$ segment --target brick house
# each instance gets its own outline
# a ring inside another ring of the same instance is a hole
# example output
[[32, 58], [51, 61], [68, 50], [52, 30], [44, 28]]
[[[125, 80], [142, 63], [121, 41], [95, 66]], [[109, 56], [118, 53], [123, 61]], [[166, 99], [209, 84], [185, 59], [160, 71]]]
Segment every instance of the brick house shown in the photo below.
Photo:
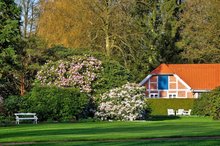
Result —
[[220, 64], [162, 64], [159, 66], [148, 75], [145, 79], [141, 81], [139, 85], [144, 86], [142, 85], [146, 86], [146, 96], [147, 96], [151, 98], [198, 98], [200, 95], [200, 93], [207, 92], [219, 86], [220, 86]]

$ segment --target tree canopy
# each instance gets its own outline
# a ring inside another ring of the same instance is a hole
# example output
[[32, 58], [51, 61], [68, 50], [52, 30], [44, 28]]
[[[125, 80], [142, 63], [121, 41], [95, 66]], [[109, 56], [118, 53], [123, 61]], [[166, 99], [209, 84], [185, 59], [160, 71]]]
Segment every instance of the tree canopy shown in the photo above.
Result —
[[181, 40], [177, 43], [179, 47], [183, 49], [184, 50], [182, 54], [184, 61], [184, 62], [195, 63], [215, 63], [220, 62], [220, 45], [219, 47], [220, 39], [220, 1], [216, 0], [194, 0], [190, 1], [186, 1], [185, 5], [181, 19], [179, 22], [182, 28], [180, 34], [181, 32]]

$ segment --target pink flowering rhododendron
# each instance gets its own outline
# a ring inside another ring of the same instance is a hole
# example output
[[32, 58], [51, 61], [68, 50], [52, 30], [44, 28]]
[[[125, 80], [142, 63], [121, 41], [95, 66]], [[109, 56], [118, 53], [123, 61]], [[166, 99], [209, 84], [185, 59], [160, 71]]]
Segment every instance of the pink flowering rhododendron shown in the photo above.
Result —
[[132, 121], [138, 119], [143, 118], [144, 108], [145, 110], [145, 104], [144, 100], [145, 94], [144, 96], [145, 87], [140, 87], [136, 84], [132, 83], [127, 83], [121, 87], [113, 89], [108, 92], [101, 95], [100, 99], [100, 103], [96, 112], [95, 115], [102, 120], [128, 120]]
[[62, 60], [55, 62], [50, 61], [43, 66], [41, 70], [37, 73], [37, 80], [39, 80], [42, 85], [48, 85], [62, 87], [79, 87], [83, 93], [84, 92], [90, 93], [92, 90], [91, 86], [92, 82], [96, 79], [97, 75], [97, 74], [101, 68], [101, 61], [93, 57], [90, 57], [76, 56], [66, 61], [67, 60]]

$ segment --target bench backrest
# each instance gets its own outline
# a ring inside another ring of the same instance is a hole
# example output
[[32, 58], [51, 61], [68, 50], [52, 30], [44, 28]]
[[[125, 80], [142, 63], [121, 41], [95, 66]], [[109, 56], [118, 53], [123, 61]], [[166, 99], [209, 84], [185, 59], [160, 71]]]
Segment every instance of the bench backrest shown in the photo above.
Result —
[[16, 113], [13, 115], [20, 116], [29, 116], [27, 115], [31, 116], [35, 116], [37, 114], [35, 113]]

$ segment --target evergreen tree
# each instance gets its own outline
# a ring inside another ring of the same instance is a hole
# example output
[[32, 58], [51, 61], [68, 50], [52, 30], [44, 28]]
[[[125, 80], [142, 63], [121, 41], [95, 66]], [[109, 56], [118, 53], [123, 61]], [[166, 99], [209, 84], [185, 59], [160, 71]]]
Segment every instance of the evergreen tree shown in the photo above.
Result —
[[175, 44], [178, 39], [178, 30], [179, 28], [177, 24], [181, 10], [182, 5], [176, 2], [176, 0], [137, 0], [136, 13], [138, 17], [137, 18], [138, 24], [143, 33], [142, 39], [141, 40], [142, 46], [146, 46], [146, 52], [150, 52], [147, 54], [152, 54], [148, 59], [151, 64], [157, 65], [160, 63], [175, 63], [179, 61], [178, 58], [178, 54], [182, 51], [177, 48]]
[[19, 29], [20, 11], [18, 7], [16, 5], [13, 0], [0, 0], [0, 58], [1, 72], [6, 69], [9, 70], [10, 70], [10, 66], [17, 62], [15, 60], [16, 56], [16, 48], [15, 50], [16, 42], [19, 40], [20, 36]]
[[[13, 70], [17, 63], [17, 51], [16, 44], [20, 39], [19, 23], [20, 17], [20, 10], [15, 3], [14, 0], [0, 0], [0, 80], [1, 84], [0, 89], [0, 95], [6, 94], [2, 92], [6, 90], [3, 90], [6, 88], [7, 84], [10, 84], [11, 80], [12, 77], [9, 74], [14, 71]], [[2, 81], [3, 82], [5, 83], [3, 85]], [[10, 76], [9, 78], [6, 77]]]
[[130, 68], [132, 73], [135, 77], [135, 81], [141, 81], [147, 74], [150, 71], [161, 63], [176, 63], [180, 61], [179, 54], [182, 50], [178, 49], [175, 44], [179, 37], [179, 27], [177, 22], [179, 21], [179, 16], [182, 10], [182, 4], [175, 1], [177, 0], [136, 0], [136, 4], [133, 11], [132, 15], [136, 22], [136, 30], [138, 34], [137, 39], [132, 41], [135, 47], [134, 54], [134, 58], [130, 64]]

